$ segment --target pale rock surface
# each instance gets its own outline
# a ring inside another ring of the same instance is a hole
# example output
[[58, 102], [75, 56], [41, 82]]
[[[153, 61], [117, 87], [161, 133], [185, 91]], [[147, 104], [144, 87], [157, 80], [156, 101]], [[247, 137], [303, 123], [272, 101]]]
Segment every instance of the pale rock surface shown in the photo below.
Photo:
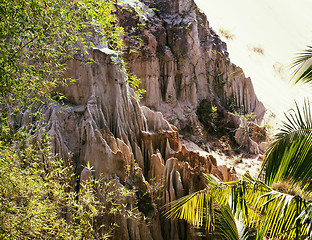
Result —
[[[235, 169], [224, 166], [218, 166], [216, 158], [211, 155], [192, 150], [180, 144], [179, 131], [164, 118], [174, 119], [178, 126], [188, 121], [197, 125], [196, 109], [199, 103], [205, 99], [223, 109], [239, 107], [242, 112], [255, 112], [260, 121], [265, 111], [262, 103], [258, 101], [249, 78], [245, 78], [241, 69], [229, 62], [226, 46], [209, 26], [206, 16], [199, 11], [192, 0], [179, 0], [167, 1], [163, 0], [147, 1], [141, 19], [132, 11], [134, 2], [124, 4], [125, 8], [116, 8], [122, 26], [128, 31], [134, 33], [131, 27], [143, 20], [147, 24], [140, 33], [143, 41], [142, 47], [129, 35], [125, 37], [126, 45], [139, 52], [127, 56], [132, 71], [142, 80], [142, 86], [147, 92], [140, 106], [133, 91], [128, 84], [116, 61], [116, 53], [106, 48], [97, 42], [97, 48], [90, 50], [90, 56], [96, 62], [87, 64], [77, 59], [68, 61], [68, 70], [65, 77], [70, 77], [78, 81], [68, 86], [60, 86], [55, 90], [64, 94], [67, 99], [62, 103], [54, 102], [41, 108], [47, 122], [46, 130], [50, 135], [53, 152], [63, 159], [68, 165], [72, 165], [74, 173], [79, 181], [78, 185], [91, 178], [101, 178], [114, 180], [117, 189], [135, 189], [136, 195], [127, 201], [141, 213], [142, 219], [137, 221], [118, 215], [114, 220], [120, 226], [113, 234], [112, 239], [152, 239], [156, 240], [183, 239], [198, 239], [195, 230], [183, 222], [164, 218], [156, 205], [156, 195], [161, 196], [160, 206], [176, 199], [204, 188], [205, 182], [202, 173], [212, 173], [224, 182], [236, 179]], [[241, 119], [231, 115], [239, 128], [236, 132], [241, 143], [245, 145], [253, 142], [242, 133]], [[153, 193], [152, 179], [163, 183], [164, 188], [161, 193]], [[257, 143], [250, 151], [259, 152]], [[20, 122], [27, 122], [27, 114]], [[153, 13], [152, 7], [159, 9]], [[101, 189], [98, 194], [101, 198]]]
[[86, 167], [82, 170], [80, 177], [80, 182], [83, 183], [89, 181], [91, 181], [93, 178], [92, 172]]
[[155, 179], [156, 182], [160, 182], [162, 179], [164, 175], [165, 166], [164, 165], [164, 161], [159, 151], [157, 153], [152, 155], [150, 161], [151, 166], [149, 171], [148, 178], [151, 179]]
[[[147, 107], [140, 107], [134, 96], [134, 92], [129, 88], [122, 74], [118, 76], [119, 67], [110, 59], [114, 57], [96, 49], [91, 51], [91, 55], [97, 63], [87, 64], [81, 63], [77, 60], [70, 60], [69, 65], [70, 69], [67, 75], [79, 80], [68, 86], [60, 86], [58, 90], [62, 92], [68, 99], [63, 106], [55, 102], [43, 108], [47, 124], [46, 128], [51, 137], [52, 150], [72, 166], [81, 184], [90, 179], [115, 179], [116, 186], [121, 189], [129, 186], [137, 188], [137, 199], [132, 199], [133, 207], [137, 205], [142, 214], [150, 219], [148, 223], [144, 220], [138, 222], [119, 216], [114, 219], [120, 226], [113, 235], [113, 239], [187, 239], [194, 235], [194, 230], [181, 221], [161, 219], [158, 209], [153, 206], [153, 200], [156, 196], [151, 191], [150, 181], [156, 181], [164, 184], [164, 193], [157, 196], [162, 196], [161, 205], [203, 188], [205, 183], [200, 176], [202, 172], [219, 174], [220, 179], [226, 176], [218, 168], [216, 160], [210, 156], [201, 156], [197, 153], [191, 151], [180, 145], [178, 129], [166, 121], [161, 113], [153, 111]], [[170, 225], [164, 226], [168, 221]]]
[[269, 145], [269, 143], [267, 142], [262, 142], [259, 144], [259, 148], [262, 153], [264, 153], [268, 147]]
[[248, 148], [247, 149], [248, 151], [253, 154], [259, 154], [259, 148], [258, 144], [249, 137], [249, 131], [248, 127], [244, 126], [243, 126], [236, 130], [235, 137], [236, 142], [242, 147]]
[[[251, 79], [244, 76], [243, 70], [230, 62], [225, 43], [221, 41], [219, 37], [210, 27], [205, 15], [200, 12], [192, 0], [169, 1], [161, 0], [154, 1], [144, 0], [147, 6], [157, 9], [151, 17], [144, 21], [145, 28], [141, 35], [143, 45], [137, 44], [131, 35], [124, 38], [130, 50], [137, 50], [139, 53], [132, 53], [127, 57], [132, 71], [142, 80], [142, 88], [148, 90], [142, 102], [145, 105], [161, 111], [166, 115], [175, 115], [181, 117], [181, 109], [187, 106], [194, 110], [202, 100], [207, 99], [215, 105], [229, 109], [236, 110], [242, 114], [254, 112], [259, 120], [263, 118], [265, 111], [263, 104], [258, 100], [254, 91]], [[132, 24], [140, 21], [133, 21], [136, 17], [132, 14], [128, 15], [124, 12], [120, 12], [122, 26], [131, 32]], [[126, 19], [131, 18], [132, 22]]]

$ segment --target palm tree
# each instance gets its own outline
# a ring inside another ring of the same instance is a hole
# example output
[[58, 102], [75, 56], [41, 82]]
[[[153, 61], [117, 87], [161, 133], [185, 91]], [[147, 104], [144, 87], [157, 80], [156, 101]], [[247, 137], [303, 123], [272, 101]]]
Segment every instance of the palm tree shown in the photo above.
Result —
[[[243, 180], [225, 183], [219, 181], [211, 175], [205, 175], [207, 183], [206, 188], [177, 200], [168, 204], [166, 214], [170, 217], [183, 219], [197, 227], [202, 226], [206, 228], [208, 235], [212, 235], [216, 239], [262, 239], [266, 238], [275, 239], [312, 239], [312, 116], [309, 102], [306, 98], [302, 109], [297, 105], [285, 115], [286, 120], [274, 138], [266, 153], [260, 174], [255, 178], [245, 175]], [[294, 73], [295, 83], [312, 83], [312, 47], [310, 47], [295, 59], [293, 65], [296, 69]]]
[[294, 83], [306, 83], [311, 84], [312, 78], [312, 46], [307, 46], [307, 49], [300, 53], [298, 55], [294, 60], [292, 66], [295, 70], [293, 76]]

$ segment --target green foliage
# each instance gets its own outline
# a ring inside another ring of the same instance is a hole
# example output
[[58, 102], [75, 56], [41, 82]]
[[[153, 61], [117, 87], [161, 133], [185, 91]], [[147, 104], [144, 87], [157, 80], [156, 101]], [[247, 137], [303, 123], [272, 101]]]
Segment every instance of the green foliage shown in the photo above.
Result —
[[247, 120], [250, 121], [254, 122], [255, 121], [257, 116], [256, 115], [253, 111], [252, 113], [248, 113], [240, 116], [242, 117], [242, 118]]
[[218, 112], [217, 106], [205, 100], [201, 102], [197, 110], [197, 114], [199, 117], [201, 122], [206, 123], [204, 122], [210, 121], [214, 121], [217, 117], [217, 110]]
[[[22, 112], [38, 103], [44, 102], [47, 98], [51, 97], [51, 91], [59, 84], [69, 82], [73, 79], [64, 79], [63, 74], [66, 69], [66, 60], [74, 57], [89, 62], [87, 50], [95, 46], [91, 39], [96, 35], [111, 49], [121, 52], [123, 45], [122, 39], [123, 29], [118, 26], [117, 18], [112, 12], [115, 8], [114, 1], [78, 0], [71, 1], [67, 0], [12, 0], [0, 2], [0, 15], [2, 20], [0, 24], [0, 109], [0, 122], [6, 122], [9, 116], [18, 112]], [[140, 80], [132, 74], [129, 74], [129, 82], [135, 89], [140, 97], [144, 90], [138, 89]]]
[[257, 116], [254, 112], [248, 113], [248, 112], [246, 113], [244, 105], [239, 106], [241, 107], [234, 106], [234, 104], [230, 105], [232, 106], [229, 106], [230, 111], [234, 113], [235, 114], [239, 115], [240, 117], [249, 121], [254, 122], [256, 121]]
[[293, 81], [295, 84], [298, 83], [306, 83], [310, 84], [312, 79], [312, 46], [307, 46], [307, 49], [301, 53], [299, 53], [297, 57], [294, 60], [292, 64], [292, 68], [295, 68], [293, 75]]
[[140, 84], [141, 82], [139, 78], [134, 74], [130, 72], [128, 72], [128, 78], [127, 80], [130, 85], [135, 91], [137, 99], [140, 100], [144, 97], [143, 96], [146, 92], [146, 90], [141, 88], [140, 89]]
[[169, 217], [183, 219], [197, 227], [204, 226], [208, 235], [212, 235], [217, 239], [229, 239], [233, 240], [250, 239], [262, 239], [266, 238], [279, 239], [301, 239], [311, 234], [311, 229], [308, 228], [311, 223], [311, 208], [309, 203], [297, 195], [277, 191], [258, 180], [246, 175], [244, 180], [240, 180], [235, 182], [224, 183], [219, 181], [212, 176], [206, 174], [207, 182], [207, 187], [200, 191], [179, 199], [167, 205], [168, 209], [167, 213]]
[[[218, 239], [248, 239], [244, 237], [259, 239], [310, 239], [312, 235], [312, 216], [311, 179], [312, 167], [311, 163], [312, 153], [312, 121], [310, 105], [307, 99], [302, 109], [297, 106], [286, 115], [287, 121], [283, 123], [279, 133], [275, 137], [265, 156], [262, 169], [265, 182], [261, 182], [262, 174], [261, 172], [256, 180], [247, 174], [243, 180], [229, 183], [223, 183], [210, 176], [206, 176], [207, 182], [207, 188], [172, 202], [168, 206], [168, 216], [183, 219], [196, 226], [205, 226], [208, 232], [215, 235], [223, 233]], [[243, 229], [248, 230], [243, 234], [237, 235], [239, 225], [234, 223], [240, 222], [244, 225]], [[218, 215], [218, 211], [223, 213]]]
[[[139, 217], [138, 211], [134, 208], [121, 203], [134, 192], [121, 187], [116, 187], [115, 181], [91, 180], [82, 184], [79, 192], [72, 167], [61, 159], [51, 154], [50, 139], [39, 132], [44, 132], [41, 123], [41, 114], [37, 107], [51, 97], [51, 91], [59, 84], [64, 84], [73, 80], [63, 78], [67, 60], [73, 58], [88, 62], [93, 62], [88, 57], [88, 49], [94, 47], [94, 43], [90, 41], [96, 35], [111, 49], [121, 53], [123, 29], [118, 25], [116, 16], [112, 13], [115, 9], [114, 0], [43, 0], [11, 0], [0, 2], [0, 156], [0, 239], [107, 239], [116, 226], [112, 225], [104, 225], [101, 219], [105, 218], [113, 220], [116, 215], [124, 217]], [[20, 119], [22, 115], [29, 116], [29, 124], [21, 129], [16, 120]], [[130, 75], [129, 83], [137, 89], [140, 81], [135, 76]], [[26, 133], [33, 133], [32, 137]]]
[[[207, 130], [215, 132], [217, 131], [217, 127], [216, 125], [218, 124], [217, 119], [220, 118], [220, 113], [218, 113], [218, 109], [216, 105], [214, 105], [208, 101], [207, 100], [203, 100], [199, 105], [197, 109], [196, 113], [198, 117], [200, 122], [207, 128]], [[199, 126], [196, 126], [196, 130], [200, 133], [201, 136], [203, 134], [201, 128], [200, 130]]]
[[33, 147], [26, 142], [17, 150], [12, 146], [4, 145], [0, 141], [0, 193], [0, 213], [1, 217], [0, 230], [0, 239], [33, 239], [46, 238], [51, 239], [62, 238], [69, 239], [75, 236], [75, 228], [70, 226], [62, 216], [66, 208], [67, 202], [73, 201], [75, 197], [65, 191], [68, 186], [68, 174], [69, 168], [59, 166], [60, 162], [50, 156], [47, 151], [46, 142], [39, 146]]
[[1, 86], [0, 90], [1, 114], [1, 119], [5, 118], [5, 114], [9, 111], [17, 110], [22, 101], [26, 106], [30, 106], [38, 100], [42, 100], [48, 96], [51, 89], [55, 87], [64, 72], [66, 59], [72, 58], [74, 54], [79, 55], [85, 55], [88, 48], [92, 47], [92, 43], [88, 40], [94, 31], [89, 28], [95, 28], [96, 33], [102, 36], [104, 41], [106, 41], [109, 47], [118, 50], [123, 46], [120, 37], [122, 29], [116, 26], [117, 18], [111, 13], [114, 8], [113, 2], [103, 0], [99, 1], [85, 0], [78, 1], [58, 0], [13, 0], [9, 1], [1, 1], [0, 6], [1, 21], [0, 26], [0, 76]]
[[311, 164], [312, 150], [311, 145], [312, 123], [311, 107], [309, 102], [306, 98], [302, 111], [296, 103], [295, 109], [291, 109], [289, 113], [286, 116], [287, 121], [283, 123], [279, 133], [277, 133], [266, 154], [263, 165], [262, 171], [265, 171], [266, 183], [270, 185], [277, 182], [287, 180], [293, 188], [297, 185], [301, 187], [305, 192], [310, 193], [312, 189], [308, 182], [310, 182], [311, 174]]
[[202, 136], [203, 136], [202, 130], [201, 129], [199, 125], [195, 125], [197, 126], [195, 128], [198, 133]]
[[[207, 182], [207, 187], [200, 191], [179, 199], [167, 205], [168, 209], [168, 216], [171, 217], [183, 219], [197, 227], [204, 226], [210, 235], [211, 234], [218, 239], [251, 239], [252, 231], [248, 232], [244, 226], [248, 226], [250, 229], [258, 227], [259, 212], [250, 210], [247, 206], [253, 203], [259, 205], [261, 202], [256, 203], [255, 196], [251, 194], [255, 192], [252, 184], [252, 180], [248, 178], [244, 181], [237, 181], [224, 184], [211, 175], [205, 175]], [[239, 221], [236, 219], [242, 219], [243, 227], [239, 227], [241, 231], [238, 230]], [[264, 191], [264, 187], [259, 185], [259, 190]], [[231, 201], [231, 205], [229, 205], [228, 201]]]
[[213, 120], [216, 119], [217, 115], [216, 116], [217, 112], [217, 106], [213, 105], [211, 107], [211, 113], [209, 115]]
[[111, 225], [105, 225], [101, 219], [113, 219], [118, 215], [122, 217], [138, 219], [140, 215], [138, 211], [130, 206], [122, 205], [129, 197], [134, 197], [134, 192], [123, 187], [118, 187], [115, 180], [105, 180], [103, 179], [86, 181], [81, 184], [79, 193], [74, 189], [78, 186], [72, 184], [74, 177], [71, 165], [65, 166], [63, 160], [59, 159], [52, 155], [49, 146], [49, 138], [41, 136], [42, 141], [34, 146], [29, 143], [30, 139], [24, 137], [23, 144], [15, 148], [0, 141], [0, 239], [108, 239], [111, 233], [117, 226], [113, 220]]

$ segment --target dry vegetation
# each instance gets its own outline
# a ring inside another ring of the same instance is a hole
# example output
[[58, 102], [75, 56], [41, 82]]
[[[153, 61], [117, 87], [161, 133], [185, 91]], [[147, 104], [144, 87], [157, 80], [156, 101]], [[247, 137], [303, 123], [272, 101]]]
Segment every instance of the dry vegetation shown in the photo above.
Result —
[[220, 29], [218, 30], [221, 36], [227, 40], [232, 40], [236, 37], [235, 36], [230, 30], [222, 28], [218, 28]]
[[250, 46], [249, 49], [253, 52], [260, 55], [264, 55], [264, 50], [262, 46], [258, 45], [259, 46]]

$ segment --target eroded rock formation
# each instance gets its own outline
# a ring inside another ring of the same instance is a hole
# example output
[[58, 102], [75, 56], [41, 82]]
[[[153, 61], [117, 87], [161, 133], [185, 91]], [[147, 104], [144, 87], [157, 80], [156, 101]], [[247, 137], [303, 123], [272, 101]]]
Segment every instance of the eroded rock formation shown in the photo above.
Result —
[[[74, 59], [69, 64], [70, 69], [68, 75], [79, 80], [68, 86], [59, 87], [58, 91], [62, 92], [68, 99], [63, 105], [55, 102], [45, 107], [45, 117], [48, 123], [46, 128], [51, 138], [53, 148], [55, 153], [74, 166], [75, 172], [80, 182], [98, 178], [114, 179], [120, 188], [136, 189], [136, 198], [132, 201], [144, 216], [149, 218], [149, 222], [144, 221], [138, 222], [121, 218], [117, 220], [123, 233], [116, 231], [113, 239], [174, 239], [184, 239], [192, 234], [185, 224], [161, 218], [158, 208], [153, 205], [153, 194], [149, 191], [152, 182], [161, 182], [164, 186], [163, 193], [158, 193], [161, 198], [160, 205], [161, 205], [204, 187], [201, 173], [212, 173], [218, 175], [223, 181], [228, 176], [218, 169], [216, 160], [211, 156], [202, 156], [180, 145], [178, 129], [166, 121], [161, 113], [153, 111], [146, 107], [140, 107], [134, 93], [127, 84], [124, 75], [120, 74], [118, 65], [112, 60], [115, 55], [109, 55], [99, 49], [95, 49], [90, 52], [96, 63], [86, 64]], [[166, 229], [161, 229], [161, 221], [167, 222]], [[90, 165], [93, 171], [88, 170], [87, 165]], [[163, 231], [163, 235], [158, 233]]]
[[[210, 27], [206, 17], [197, 7], [193, 0], [180, 0], [169, 1], [161, 0], [153, 1], [145, 0], [140, 14], [145, 17], [139, 17], [125, 9], [131, 9], [132, 4], [125, 4], [123, 10], [118, 11], [121, 24], [129, 34], [124, 37], [130, 53], [127, 57], [132, 70], [142, 81], [142, 86], [147, 92], [143, 100], [143, 104], [161, 111], [167, 116], [171, 117], [185, 115], [183, 110], [186, 106], [190, 108], [190, 111], [194, 111], [202, 100], [207, 100], [213, 104], [231, 111], [236, 111], [243, 114], [254, 112], [259, 120], [263, 118], [265, 111], [264, 106], [257, 98], [250, 78], [246, 78], [242, 69], [230, 62], [229, 56], [226, 45]], [[143, 24], [142, 29], [136, 29], [134, 24]], [[138, 41], [136, 36], [140, 36], [141, 42]]]
[[[135, 195], [122, 203], [125, 210], [134, 207], [141, 216], [140, 220], [119, 216], [114, 219], [120, 227], [113, 234], [113, 239], [197, 239], [194, 229], [182, 222], [161, 216], [159, 206], [205, 187], [202, 173], [210, 173], [225, 181], [236, 179], [235, 170], [229, 166], [218, 166], [216, 159], [208, 154], [204, 155], [188, 149], [180, 143], [179, 128], [169, 123], [166, 119], [179, 126], [198, 121], [196, 110], [201, 100], [206, 100], [223, 110], [240, 107], [242, 112], [255, 112], [258, 119], [262, 119], [265, 109], [255, 94], [250, 79], [244, 76], [241, 69], [231, 63], [226, 50], [226, 46], [209, 26], [206, 16], [198, 10], [193, 0], [155, 1], [145, 1], [145, 6], [136, 1], [142, 8], [141, 18], [133, 10], [133, 2], [117, 6], [117, 11], [121, 24], [130, 35], [124, 36], [129, 49], [138, 51], [127, 56], [131, 69], [142, 81], [142, 85], [147, 91], [141, 107], [115, 59], [115, 53], [97, 43], [96, 48], [90, 51], [90, 57], [94, 58], [94, 63], [85, 63], [78, 60], [69, 61], [66, 76], [77, 79], [75, 83], [65, 86], [61, 86], [56, 90], [66, 95], [66, 101], [62, 103], [53, 102], [43, 108], [47, 124], [46, 128], [51, 137], [53, 151], [74, 167], [74, 172], [77, 178], [77, 192], [84, 181], [97, 178], [113, 179], [117, 189], [135, 189]], [[156, 193], [151, 190], [155, 181], [164, 185], [161, 191]], [[133, 30], [140, 22], [146, 23], [141, 29]], [[143, 44], [139, 44], [135, 34], [140, 34]]]

